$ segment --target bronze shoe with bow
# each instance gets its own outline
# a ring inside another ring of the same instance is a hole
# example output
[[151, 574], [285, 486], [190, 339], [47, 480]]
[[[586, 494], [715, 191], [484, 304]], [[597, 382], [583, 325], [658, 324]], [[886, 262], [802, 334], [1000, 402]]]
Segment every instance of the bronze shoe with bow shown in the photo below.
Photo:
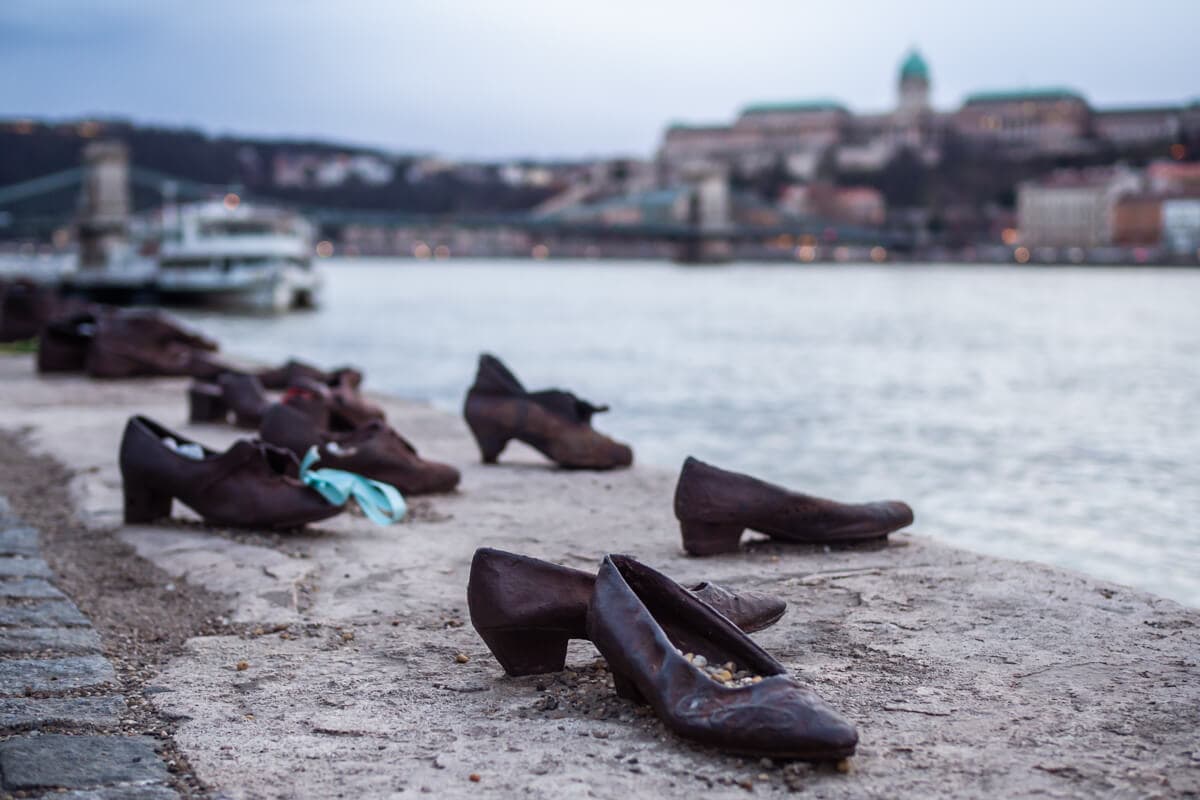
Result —
[[140, 415], [129, 419], [120, 447], [119, 462], [123, 484], [125, 523], [130, 524], [147, 523], [170, 516], [173, 500], [179, 500], [211, 524], [235, 527], [286, 529], [338, 515], [343, 508], [329, 504], [321, 495], [298, 480], [298, 463], [291, 453], [256, 440], [239, 440], [223, 453], [214, 452]]

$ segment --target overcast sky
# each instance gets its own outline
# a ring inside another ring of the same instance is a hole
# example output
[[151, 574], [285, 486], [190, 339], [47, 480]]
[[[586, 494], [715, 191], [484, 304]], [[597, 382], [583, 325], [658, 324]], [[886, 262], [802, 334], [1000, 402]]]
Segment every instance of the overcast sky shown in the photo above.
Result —
[[909, 0], [759, 0], [720, 3], [698, 0], [199, 0], [0, 0], [0, 116], [74, 117], [93, 114], [251, 135], [313, 136], [386, 148], [466, 157], [650, 155], [667, 121], [727, 121], [747, 102], [832, 97], [857, 110], [885, 110], [894, 104], [896, 68], [910, 46], [918, 46], [932, 68], [934, 106], [951, 109], [971, 90], [1060, 85], [1079, 89], [1096, 105], [1189, 100], [1200, 97], [1200, 0], [1140, 0], [1136, 3], [1071, 0]]

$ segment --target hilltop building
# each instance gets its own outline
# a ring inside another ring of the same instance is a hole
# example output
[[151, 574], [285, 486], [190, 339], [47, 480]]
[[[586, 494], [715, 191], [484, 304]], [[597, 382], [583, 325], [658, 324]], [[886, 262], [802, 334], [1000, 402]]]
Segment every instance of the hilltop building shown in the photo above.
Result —
[[1200, 134], [1200, 105], [1094, 109], [1082, 94], [1067, 88], [1053, 88], [979, 92], [969, 95], [957, 111], [936, 112], [930, 104], [931, 72], [923, 56], [914, 48], [902, 61], [897, 75], [895, 108], [883, 113], [857, 114], [835, 99], [753, 104], [745, 107], [731, 125], [673, 124], [667, 128], [658, 153], [661, 176], [668, 183], [684, 169], [698, 162], [717, 163], [740, 173], [752, 173], [784, 163], [792, 176], [800, 180], [816, 179], [826, 164], [845, 172], [868, 172], [882, 169], [902, 148], [911, 151], [928, 164], [937, 164], [945, 137], [956, 136], [968, 145], [1001, 149], [1013, 157], [1086, 154], [1106, 145], [1121, 149], [1175, 141], [1185, 134]]

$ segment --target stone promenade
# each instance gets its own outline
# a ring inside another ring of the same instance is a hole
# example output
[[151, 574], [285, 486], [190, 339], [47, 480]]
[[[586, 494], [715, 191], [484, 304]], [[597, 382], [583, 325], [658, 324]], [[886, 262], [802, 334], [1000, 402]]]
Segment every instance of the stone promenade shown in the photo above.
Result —
[[13, 515], [6, 500], [0, 496], [0, 787], [11, 796], [37, 797], [44, 795], [81, 800], [168, 800], [179, 796], [167, 786], [168, 772], [152, 738], [116, 734], [127, 708], [113, 665], [102, 654], [102, 643], [87, 617], [53, 584], [53, 576], [40, 551], [38, 532]]
[[[242, 433], [229, 428], [186, 425], [186, 382], [168, 379], [99, 384], [79, 377], [38, 378], [28, 357], [0, 358], [0, 426], [32, 452], [69, 467], [69, 502], [81, 529], [117, 539], [173, 582], [228, 599], [230, 627], [191, 635], [154, 674], [153, 710], [170, 722], [170, 741], [209, 796], [241, 799], [406, 797], [570, 799], [808, 797], [818, 798], [1067, 797], [1169, 798], [1200, 795], [1200, 611], [1136, 590], [1038, 564], [996, 559], [946, 546], [921, 523], [921, 498], [911, 498], [918, 524], [885, 545], [838, 550], [759, 543], [729, 555], [697, 560], [683, 554], [670, 506], [675, 472], [643, 466], [602, 474], [555, 470], [524, 446], [510, 446], [497, 466], [483, 466], [460, 418], [381, 396], [390, 421], [428, 457], [462, 467], [462, 489], [448, 496], [414, 499], [409, 521], [383, 529], [349, 513], [287, 537], [213, 530], [176, 503], [173, 520], [142, 526], [123, 526], [117, 449], [127, 416], [140, 412], [220, 450]], [[859, 726], [860, 746], [847, 771], [738, 758], [679, 741], [642, 708], [619, 699], [591, 644], [573, 641], [563, 673], [516, 679], [506, 677], [468, 623], [465, 590], [472, 552], [484, 544], [592, 570], [605, 552], [627, 552], [682, 582], [710, 579], [733, 587], [771, 592], [789, 601], [788, 614], [754, 639]], [[7, 533], [4, 584], [27, 598], [3, 601], [3, 773], [6, 786], [139, 784], [160, 793], [166, 772], [147, 741], [110, 737], [122, 701], [83, 617], [55, 592], [28, 533]], [[121, 757], [90, 759], [64, 746], [120, 748]], [[115, 771], [83, 773], [91, 762]]]

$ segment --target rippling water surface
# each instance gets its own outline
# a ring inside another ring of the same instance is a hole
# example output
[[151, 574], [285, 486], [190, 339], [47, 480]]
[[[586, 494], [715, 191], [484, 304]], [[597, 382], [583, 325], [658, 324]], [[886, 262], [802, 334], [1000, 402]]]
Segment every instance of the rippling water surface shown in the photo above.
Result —
[[894, 267], [826, 267], [734, 266], [692, 269], [657, 263], [525, 262], [436, 262], [331, 260], [323, 263], [327, 280], [326, 305], [318, 312], [271, 320], [188, 314], [238, 354], [271, 361], [295, 354], [324, 366], [352, 362], [367, 369], [367, 387], [425, 400], [456, 414], [481, 350], [495, 352], [532, 388], [563, 386], [614, 410], [597, 418], [597, 427], [633, 444], [639, 461], [675, 469], [687, 454], [817, 494], [843, 499], [903, 498], [917, 509], [917, 530], [974, 550], [1071, 567], [1200, 606], [1200, 272], [1151, 270]]

